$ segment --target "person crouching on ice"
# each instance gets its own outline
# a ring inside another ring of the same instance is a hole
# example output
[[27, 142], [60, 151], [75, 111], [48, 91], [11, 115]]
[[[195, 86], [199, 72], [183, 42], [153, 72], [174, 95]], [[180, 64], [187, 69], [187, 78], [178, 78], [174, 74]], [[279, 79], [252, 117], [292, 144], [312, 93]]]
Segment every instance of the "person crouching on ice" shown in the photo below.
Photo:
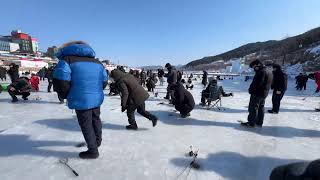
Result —
[[186, 90], [181, 82], [179, 82], [171, 88], [175, 89], [174, 90], [174, 92], [173, 105], [174, 105], [176, 110], [179, 111], [182, 118], [186, 118], [186, 117], [190, 116], [190, 112], [194, 109], [195, 105], [195, 102], [193, 97], [191, 93], [187, 90]]
[[126, 128], [126, 129], [131, 130], [136, 130], [139, 128], [138, 127], [135, 120], [135, 109], [140, 114], [148, 119], [152, 121], [153, 128], [154, 127], [155, 127], [157, 123], [158, 118], [154, 115], [145, 110], [145, 102], [149, 97], [149, 95], [145, 89], [136, 81], [135, 77], [130, 74], [128, 74], [124, 73], [119, 70], [115, 69], [116, 70], [111, 71], [110, 77], [114, 80], [116, 84], [119, 89], [121, 97], [121, 110], [122, 112], [127, 111], [127, 115], [129, 124]]
[[16, 95], [22, 95], [23, 100], [28, 100], [28, 96], [30, 96], [30, 92], [32, 91], [32, 88], [29, 82], [29, 79], [25, 77], [22, 77], [15, 80], [15, 81], [8, 86], [8, 92], [9, 94], [12, 98], [12, 102], [16, 102], [18, 101], [18, 97], [17, 99]]
[[103, 90], [106, 86], [108, 81], [108, 77], [103, 65], [96, 59], [94, 50], [87, 44], [81, 41], [75, 41], [63, 45], [57, 53], [56, 56], [59, 60], [59, 62], [55, 68], [53, 74], [53, 83], [54, 89], [62, 99], [67, 99], [69, 109], [75, 109], [79, 124], [88, 148], [89, 150], [79, 153], [79, 157], [83, 159], [94, 159], [99, 157], [98, 147], [101, 145], [102, 137], [102, 126], [100, 118], [100, 107], [103, 102], [104, 98]]

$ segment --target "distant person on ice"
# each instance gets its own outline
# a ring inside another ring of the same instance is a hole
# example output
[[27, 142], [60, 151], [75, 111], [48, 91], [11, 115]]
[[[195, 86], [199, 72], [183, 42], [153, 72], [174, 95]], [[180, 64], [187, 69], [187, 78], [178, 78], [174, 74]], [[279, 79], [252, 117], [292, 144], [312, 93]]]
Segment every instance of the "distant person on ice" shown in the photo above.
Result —
[[31, 76], [30, 83], [32, 87], [33, 90], [37, 92], [39, 91], [39, 86], [40, 80], [38, 76], [36, 74], [32, 73]]
[[169, 63], [168, 62], [165, 66], [166, 69], [167, 67], [168, 73], [163, 76], [167, 78], [168, 87], [167, 85], [167, 93], [165, 97], [163, 98], [165, 99], [169, 99], [167, 100], [173, 99], [174, 96], [173, 95], [172, 87], [177, 83], [177, 72], [174, 66], [173, 66]]
[[187, 90], [186, 90], [181, 82], [178, 82], [177, 84], [171, 87], [172, 88], [174, 89], [174, 94], [173, 105], [174, 105], [176, 110], [179, 111], [182, 118], [186, 118], [186, 117], [190, 116], [190, 112], [194, 109], [195, 103], [194, 99], [191, 93]]
[[318, 93], [320, 92], [320, 71], [314, 73], [314, 77], [317, 87], [315, 92]]
[[13, 63], [11, 63], [10, 66], [10, 68], [7, 72], [10, 78], [12, 83], [16, 81], [15, 80], [19, 78], [19, 65], [17, 65]]
[[272, 80], [272, 73], [267, 70], [260, 60], [256, 60], [250, 63], [250, 68], [253, 68], [255, 72], [255, 75], [253, 79], [249, 89], [250, 99], [248, 111], [249, 111], [248, 120], [248, 122], [242, 123], [241, 124], [248, 127], [253, 127], [257, 125], [257, 126], [262, 127], [264, 118], [264, 110], [265, 100], [268, 95], [271, 86]]
[[208, 82], [208, 75], [207, 71], [203, 71], [202, 82], [202, 83], [204, 86], [205, 88]]
[[77, 118], [85, 140], [87, 144], [88, 150], [83, 152], [79, 153], [79, 157], [85, 159], [93, 159], [98, 158], [99, 154], [98, 148], [101, 144], [102, 138], [102, 126], [100, 118], [100, 107], [104, 99], [104, 95], [103, 90], [106, 86], [108, 81], [108, 77], [104, 68], [100, 61], [96, 60], [94, 50], [87, 44], [81, 41], [74, 41], [63, 45], [57, 53], [56, 55], [59, 60], [59, 62], [56, 67], [53, 74], [53, 85], [55, 90], [61, 98], [68, 100], [68, 108], [76, 110]]
[[136, 81], [135, 77], [130, 74], [126, 74], [116, 69], [112, 71], [111, 70], [110, 78], [111, 78], [115, 81], [116, 85], [119, 89], [121, 97], [121, 110], [122, 112], [127, 111], [127, 114], [129, 125], [126, 126], [126, 129], [131, 130], [137, 130], [138, 128], [137, 124], [135, 120], [135, 109], [140, 114], [148, 119], [153, 122], [152, 123], [153, 127], [156, 126], [158, 118], [154, 115], [145, 110], [145, 102], [149, 97], [149, 95], [145, 89]]
[[22, 77], [15, 80], [15, 81], [8, 86], [8, 92], [11, 97], [12, 97], [12, 101], [13, 103], [18, 101], [17, 95], [22, 95], [23, 100], [28, 100], [28, 96], [30, 96], [30, 92], [32, 91], [32, 88], [29, 82], [29, 79], [25, 77]]
[[56, 65], [53, 65], [47, 69], [45, 76], [47, 78], [48, 82], [47, 92], [48, 92], [50, 93], [52, 88], [53, 82], [53, 73], [55, 66]]
[[163, 79], [165, 72], [164, 74], [164, 70], [162, 69], [158, 69], [158, 77], [160, 82], [160, 86], [163, 86], [164, 81], [164, 77]]
[[6, 76], [7, 72], [5, 68], [1, 66], [0, 67], [0, 77], [1, 81], [6, 81]]
[[150, 77], [148, 77], [146, 81], [146, 86], [148, 90], [148, 92], [154, 92], [154, 87], [155, 89], [156, 85], [154, 78]]
[[201, 105], [204, 106], [206, 105], [206, 101], [209, 97], [214, 101], [218, 99], [220, 99], [221, 96], [226, 97], [233, 96], [233, 93], [226, 93], [223, 88], [222, 86], [218, 86], [217, 81], [217, 79], [212, 78], [212, 80], [211, 78], [208, 86], [207, 86], [205, 90], [202, 91], [201, 96]]
[[[317, 87], [315, 93], [319, 93], [320, 91], [320, 71], [314, 73], [314, 77]], [[316, 111], [320, 111], [320, 105], [319, 108], [316, 108]]]
[[278, 114], [279, 112], [280, 107], [280, 103], [287, 89], [287, 75], [282, 71], [281, 66], [277, 64], [273, 64], [273, 81], [271, 87], [271, 89], [273, 89], [272, 101], [272, 105], [273, 105], [271, 110], [268, 110], [269, 114], [270, 113]]
[[192, 79], [190, 78], [188, 78], [188, 81], [186, 83], [186, 87], [187, 91], [188, 89], [192, 90], [194, 86], [192, 82]]

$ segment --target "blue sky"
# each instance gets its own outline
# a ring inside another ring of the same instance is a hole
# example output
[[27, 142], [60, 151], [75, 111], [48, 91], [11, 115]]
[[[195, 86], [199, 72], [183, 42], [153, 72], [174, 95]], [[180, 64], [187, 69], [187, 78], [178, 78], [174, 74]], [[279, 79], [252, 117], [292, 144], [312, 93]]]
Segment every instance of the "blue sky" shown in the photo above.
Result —
[[40, 49], [45, 50], [49, 46], [56, 45], [58, 46], [67, 41], [74, 40], [83, 40], [89, 43], [95, 50], [98, 57], [107, 59], [131, 66], [150, 65], [164, 65], [167, 61], [176, 64], [184, 64], [193, 60], [206, 56], [219, 54], [250, 42], [263, 41], [273, 39], [278, 39], [299, 34], [316, 27], [320, 26], [320, 0], [312, 0], [215, 0], [90, 0], [12, 0], [2, 2], [0, 14], [1, 19], [0, 28], [0, 35], [7, 35], [14, 29], [20, 29], [38, 38], [40, 42]]

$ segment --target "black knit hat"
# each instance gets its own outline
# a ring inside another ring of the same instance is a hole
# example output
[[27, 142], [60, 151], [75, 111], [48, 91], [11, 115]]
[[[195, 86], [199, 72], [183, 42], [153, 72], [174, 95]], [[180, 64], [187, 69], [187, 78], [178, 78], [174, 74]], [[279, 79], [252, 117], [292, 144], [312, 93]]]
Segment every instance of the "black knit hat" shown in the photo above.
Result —
[[252, 61], [249, 66], [251, 67], [249, 68], [254, 68], [252, 67], [259, 65], [257, 66], [262, 66], [263, 65], [261, 61], [259, 59], [255, 59], [257, 60]]
[[276, 69], [281, 69], [281, 66], [278, 64], [275, 63], [271, 66]]
[[167, 68], [171, 67], [171, 64], [170, 63], [166, 63], [165, 68]]

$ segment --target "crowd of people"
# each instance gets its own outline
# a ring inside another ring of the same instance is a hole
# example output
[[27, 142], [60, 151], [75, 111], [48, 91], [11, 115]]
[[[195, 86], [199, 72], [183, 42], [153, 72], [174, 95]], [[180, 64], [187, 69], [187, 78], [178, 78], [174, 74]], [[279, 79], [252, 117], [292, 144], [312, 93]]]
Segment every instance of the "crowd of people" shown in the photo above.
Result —
[[[127, 73], [122, 66], [109, 72], [104, 67], [95, 57], [95, 52], [89, 45], [81, 41], [75, 41], [63, 45], [56, 55], [59, 60], [58, 64], [48, 68], [43, 68], [36, 74], [32, 73], [30, 79], [25, 76], [19, 77], [19, 66], [12, 64], [7, 72], [5, 68], [0, 68], [0, 79], [6, 78], [2, 75], [8, 73], [12, 83], [8, 86], [8, 93], [12, 98], [12, 102], [18, 102], [18, 95], [22, 96], [22, 100], [27, 100], [32, 91], [39, 91], [39, 83], [47, 77], [48, 83], [47, 92], [51, 92], [52, 87], [55, 92], [57, 92], [59, 100], [62, 104], [66, 98], [70, 109], [75, 109], [78, 121], [80, 127], [87, 145], [88, 150], [79, 153], [79, 157], [85, 159], [94, 159], [99, 157], [99, 150], [102, 140], [102, 126], [100, 116], [100, 107], [104, 99], [104, 90], [110, 80], [110, 95], [121, 95], [121, 111], [127, 113], [128, 124], [125, 129], [132, 130], [138, 130], [138, 126], [135, 120], [135, 111], [150, 121], [153, 127], [157, 126], [158, 117], [146, 110], [147, 105], [145, 102], [150, 96], [147, 91], [154, 93], [158, 80], [161, 87], [164, 83], [164, 78], [167, 78], [167, 90], [165, 98], [169, 101], [180, 114], [181, 118], [187, 118], [195, 107], [195, 101], [193, 96], [188, 89], [192, 90], [194, 86], [192, 82], [193, 78], [193, 73], [188, 77], [187, 82], [183, 79], [183, 72], [178, 70], [169, 63], [165, 64], [166, 74], [164, 69], [158, 69], [156, 73], [150, 70], [146, 71], [131, 70]], [[272, 109], [268, 110], [268, 113], [279, 114], [281, 101], [287, 89], [288, 77], [282, 70], [281, 66], [277, 64], [273, 64], [271, 73], [261, 61], [258, 59], [250, 63], [250, 67], [256, 72], [249, 88], [250, 99], [248, 109], [249, 114], [246, 122], [240, 124], [248, 128], [263, 127], [265, 108], [264, 110], [265, 102], [271, 88], [273, 90], [272, 97]], [[221, 97], [227, 97], [235, 95], [231, 92], [226, 94], [222, 86], [217, 85], [220, 78], [208, 77], [209, 73], [203, 70], [202, 83], [204, 89], [201, 94], [201, 105], [204, 106], [216, 100], [221, 100]], [[301, 74], [296, 77], [297, 85], [297, 90], [305, 89], [308, 77], [316, 80], [317, 86], [316, 92], [320, 92], [320, 71], [308, 76]], [[274, 174], [280, 174], [279, 170], [276, 170]]]

